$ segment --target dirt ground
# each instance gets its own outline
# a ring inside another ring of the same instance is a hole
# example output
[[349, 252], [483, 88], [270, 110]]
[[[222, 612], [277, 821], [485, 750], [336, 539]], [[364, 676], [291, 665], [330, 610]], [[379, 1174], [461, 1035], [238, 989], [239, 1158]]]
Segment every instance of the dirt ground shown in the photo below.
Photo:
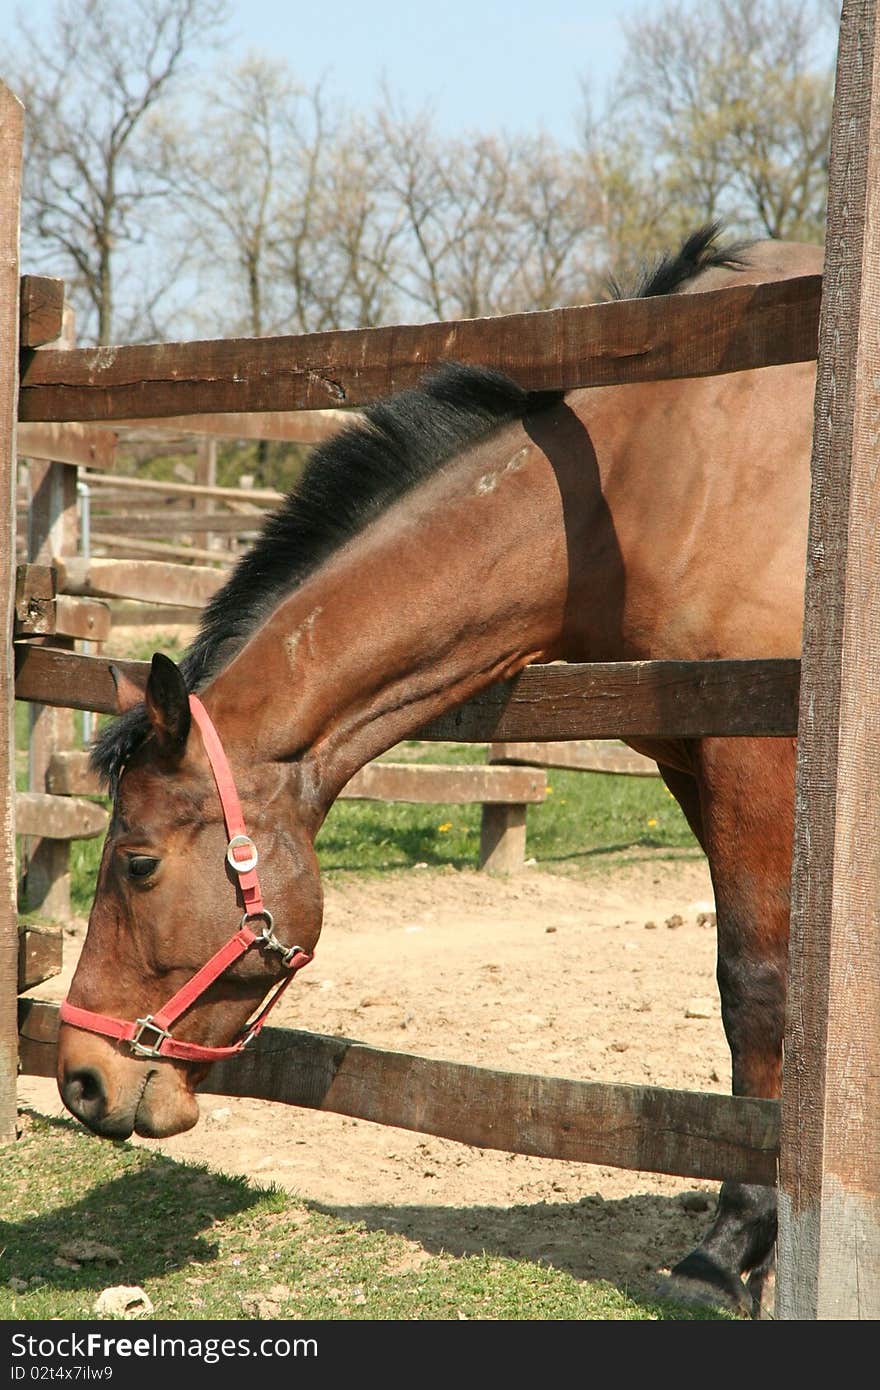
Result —
[[[325, 926], [316, 958], [288, 992], [272, 1022], [349, 1036], [380, 1047], [500, 1068], [579, 1078], [728, 1091], [729, 1065], [715, 987], [711, 884], [704, 861], [639, 860], [614, 871], [600, 870], [587, 879], [560, 877], [531, 868], [503, 880], [469, 872], [412, 869], [387, 878], [327, 883]], [[427, 1251], [458, 1254], [485, 1251], [553, 1264], [580, 1278], [602, 1278], [637, 1291], [650, 1291], [659, 1271], [688, 1251], [708, 1222], [716, 1184], [501, 1153], [327, 1114], [210, 1095], [201, 1099], [202, 1119], [193, 1131], [162, 1142], [135, 1140], [175, 1157], [282, 1186], [322, 1208], [409, 1237], [416, 1261]], [[53, 1082], [20, 1078], [20, 1102], [44, 1113], [61, 1113]], [[65, 973], [38, 991], [45, 997], [62, 998], [78, 950], [79, 934], [68, 936]]]

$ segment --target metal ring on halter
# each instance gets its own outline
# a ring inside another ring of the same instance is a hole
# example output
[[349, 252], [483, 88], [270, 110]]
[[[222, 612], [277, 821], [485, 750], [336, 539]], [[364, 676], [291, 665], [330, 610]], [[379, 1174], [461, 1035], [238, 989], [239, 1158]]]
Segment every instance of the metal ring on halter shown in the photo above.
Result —
[[244, 913], [239, 924], [239, 930], [249, 923], [259, 918], [263, 919], [265, 924], [260, 935], [268, 940], [270, 936], [273, 936], [274, 918], [272, 913], [268, 909], [262, 908], [258, 911]]
[[[255, 868], [258, 862], [258, 854], [256, 846], [250, 837], [244, 834], [237, 834], [232, 837], [227, 845], [226, 859], [232, 869], [239, 874], [243, 874]], [[248, 846], [252, 852], [247, 860], [239, 860], [234, 857], [233, 852], [234, 848]]]
[[297, 944], [287, 947], [274, 935], [274, 919], [271, 913], [266, 908], [253, 914], [245, 913], [242, 918], [239, 929], [252, 920], [258, 917], [265, 918], [265, 924], [257, 939], [265, 948], [280, 953], [283, 965], [289, 966], [296, 955], [304, 952], [303, 948]]

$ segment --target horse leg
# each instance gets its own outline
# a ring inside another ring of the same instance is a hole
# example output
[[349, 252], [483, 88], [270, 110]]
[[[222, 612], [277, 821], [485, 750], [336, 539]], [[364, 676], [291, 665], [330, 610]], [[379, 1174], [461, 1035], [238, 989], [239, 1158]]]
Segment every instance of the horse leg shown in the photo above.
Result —
[[[793, 739], [739, 740], [703, 740], [696, 771], [700, 794], [700, 822], [715, 893], [718, 929], [718, 979], [724, 1028], [732, 1055], [732, 1091], [737, 1095], [777, 1098], [780, 1093], [787, 964], [793, 817], [795, 746]], [[712, 1226], [698, 1247], [677, 1265], [659, 1291], [666, 1297], [715, 1304], [757, 1316], [772, 1285], [776, 1232], [776, 1191], [765, 1186], [724, 1182]]]

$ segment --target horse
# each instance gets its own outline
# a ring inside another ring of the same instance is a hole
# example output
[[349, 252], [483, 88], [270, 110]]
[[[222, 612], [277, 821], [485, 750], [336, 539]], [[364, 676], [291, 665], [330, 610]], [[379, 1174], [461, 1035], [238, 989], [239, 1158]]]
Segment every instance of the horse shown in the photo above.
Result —
[[[334, 799], [356, 771], [433, 719], [533, 662], [798, 657], [801, 647], [815, 362], [717, 376], [546, 393], [526, 392], [494, 370], [449, 362], [427, 374], [418, 387], [382, 399], [312, 454], [302, 477], [207, 607], [195, 640], [179, 665], [157, 652], [144, 691], [115, 674], [120, 714], [101, 734], [91, 755], [114, 799], [86, 936], [61, 1017], [57, 1080], [65, 1106], [97, 1135], [170, 1136], [197, 1123], [196, 1087], [213, 1060], [239, 1049], [297, 968], [312, 957], [322, 928], [322, 891], [314, 839]], [[633, 741], [657, 766], [707, 856], [717, 908], [717, 979], [736, 1096], [780, 1096], [794, 811], [795, 738], [709, 738]], [[754, 1314], [773, 1268], [776, 1227], [775, 1188], [726, 1182], [703, 1241], [672, 1269], [662, 1293]], [[715, 224], [699, 228], [644, 275], [632, 295], [688, 293], [822, 272], [821, 248], [772, 240], [725, 246]]]

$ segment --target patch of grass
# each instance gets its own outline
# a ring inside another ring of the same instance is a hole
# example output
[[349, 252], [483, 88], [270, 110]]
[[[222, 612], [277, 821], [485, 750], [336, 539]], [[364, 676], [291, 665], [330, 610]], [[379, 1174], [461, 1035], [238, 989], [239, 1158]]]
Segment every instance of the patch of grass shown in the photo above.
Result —
[[[724, 1315], [634, 1298], [609, 1283], [579, 1281], [563, 1270], [491, 1254], [458, 1256], [431, 1254], [412, 1267], [412, 1244], [399, 1235], [322, 1211], [282, 1191], [169, 1159], [126, 1143], [99, 1141], [68, 1121], [26, 1116], [28, 1128], [0, 1173], [0, 1319], [92, 1320], [94, 1300], [103, 1288], [120, 1284], [141, 1286], [152, 1301], [157, 1319], [468, 1319], [687, 1320], [716, 1319]], [[83, 1257], [84, 1241], [105, 1248], [98, 1258]]]
[[[593, 871], [598, 864], [616, 865], [637, 855], [699, 858], [702, 854], [676, 802], [660, 779], [555, 770], [548, 775], [550, 793], [544, 803], [530, 806], [527, 813], [527, 853], [540, 867], [557, 872]], [[378, 872], [411, 867], [418, 862], [433, 867], [474, 868], [478, 866], [481, 806], [338, 801], [332, 808], [315, 844], [324, 872]], [[485, 746], [411, 743], [386, 755], [393, 760], [455, 764], [486, 762]]]

